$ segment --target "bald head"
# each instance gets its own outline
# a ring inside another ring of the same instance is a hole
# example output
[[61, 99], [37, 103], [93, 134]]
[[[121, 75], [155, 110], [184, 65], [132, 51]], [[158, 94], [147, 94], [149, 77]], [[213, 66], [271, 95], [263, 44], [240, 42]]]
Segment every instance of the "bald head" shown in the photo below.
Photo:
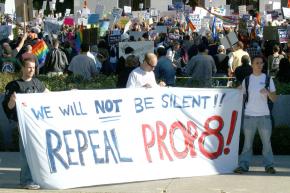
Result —
[[142, 65], [143, 70], [146, 71], [150, 71], [154, 70], [155, 66], [156, 68], [157, 62], [157, 56], [153, 53], [146, 53], [144, 57], [144, 61]]

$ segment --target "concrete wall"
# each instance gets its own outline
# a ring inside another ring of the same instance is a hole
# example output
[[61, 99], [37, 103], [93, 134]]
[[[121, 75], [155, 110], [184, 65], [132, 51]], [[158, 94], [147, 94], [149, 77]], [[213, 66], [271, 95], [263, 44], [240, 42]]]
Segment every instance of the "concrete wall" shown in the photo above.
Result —
[[[275, 126], [278, 126], [285, 125], [290, 127], [290, 95], [281, 95], [277, 98], [279, 99], [274, 103], [273, 114], [275, 122]], [[0, 110], [0, 129], [3, 134], [3, 139], [0, 139], [0, 140], [4, 140], [4, 143], [6, 147], [10, 147], [12, 143], [12, 131], [14, 127], [15, 129], [15, 124], [8, 121], [5, 114], [4, 114], [2, 106], [2, 102], [4, 95], [0, 93], [0, 103], [1, 101]]]

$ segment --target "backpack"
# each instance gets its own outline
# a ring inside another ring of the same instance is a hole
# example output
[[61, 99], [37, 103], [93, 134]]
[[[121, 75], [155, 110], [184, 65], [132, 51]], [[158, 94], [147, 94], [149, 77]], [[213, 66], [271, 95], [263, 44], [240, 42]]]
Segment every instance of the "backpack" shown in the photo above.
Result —
[[[248, 94], [249, 80], [250, 76], [247, 76], [245, 79], [245, 83], [246, 93], [244, 101], [244, 108], [245, 106], [245, 105], [248, 101], [249, 92]], [[267, 75], [266, 74], [265, 83], [265, 88], [268, 89], [269, 89], [270, 83], [270, 81], [271, 77]], [[268, 109], [269, 107], [270, 112], [272, 111], [273, 107], [273, 102], [268, 98], [270, 97], [267, 97]]]

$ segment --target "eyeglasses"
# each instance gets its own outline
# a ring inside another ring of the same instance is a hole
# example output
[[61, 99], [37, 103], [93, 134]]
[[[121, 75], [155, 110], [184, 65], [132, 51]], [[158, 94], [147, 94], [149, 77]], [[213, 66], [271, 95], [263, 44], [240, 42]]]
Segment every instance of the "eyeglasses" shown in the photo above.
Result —
[[155, 65], [149, 64], [151, 63], [146, 61], [145, 61], [147, 65], [151, 67], [153, 69], [157, 66]]

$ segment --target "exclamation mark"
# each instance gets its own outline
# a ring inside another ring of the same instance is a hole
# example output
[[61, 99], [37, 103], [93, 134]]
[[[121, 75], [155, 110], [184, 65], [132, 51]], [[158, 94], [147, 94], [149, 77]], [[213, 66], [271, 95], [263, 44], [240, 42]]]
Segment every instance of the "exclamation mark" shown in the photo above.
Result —
[[216, 107], [218, 96], [218, 95], [217, 93], [214, 97], [214, 109]]
[[221, 106], [224, 98], [226, 94], [224, 92], [223, 94], [220, 101], [219, 106]]
[[232, 114], [230, 125], [230, 127], [227, 139], [226, 144], [227, 147], [224, 149], [224, 153], [225, 155], [229, 154], [230, 150], [228, 146], [232, 143], [231, 142], [234, 132], [237, 119], [237, 113], [238, 115], [237, 111], [233, 111]]

